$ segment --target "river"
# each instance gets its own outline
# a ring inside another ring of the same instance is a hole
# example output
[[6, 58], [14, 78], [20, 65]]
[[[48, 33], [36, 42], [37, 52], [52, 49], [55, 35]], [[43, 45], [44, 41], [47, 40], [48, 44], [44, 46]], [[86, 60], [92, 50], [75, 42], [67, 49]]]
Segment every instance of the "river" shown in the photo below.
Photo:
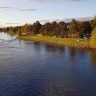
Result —
[[16, 39], [16, 36], [11, 36], [7, 34], [2, 32], [1, 34], [0, 32], [0, 96], [96, 96], [96, 52], [82, 49], [78, 48], [74, 48], [66, 46], [59, 45], [48, 43], [32, 41], [25, 41]]

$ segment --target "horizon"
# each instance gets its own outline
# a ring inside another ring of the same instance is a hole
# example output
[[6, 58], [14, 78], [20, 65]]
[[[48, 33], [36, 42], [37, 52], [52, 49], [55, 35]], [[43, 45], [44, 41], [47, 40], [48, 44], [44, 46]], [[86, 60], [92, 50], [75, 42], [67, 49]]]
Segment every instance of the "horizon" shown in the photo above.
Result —
[[96, 14], [95, 9], [96, 11], [95, 3], [96, 5], [96, 1], [94, 0], [61, 0], [63, 1], [55, 0], [16, 0], [18, 1], [12, 0], [4, 0], [2, 1], [0, 0], [1, 1], [0, 8], [0, 27], [18, 26], [21, 26], [25, 24], [25, 23], [32, 24], [37, 21], [40, 21], [41, 24], [43, 24], [47, 22], [57, 21], [57, 22], [61, 21], [65, 21], [65, 22], [69, 20], [74, 19], [82, 21], [90, 20], [94, 18]]

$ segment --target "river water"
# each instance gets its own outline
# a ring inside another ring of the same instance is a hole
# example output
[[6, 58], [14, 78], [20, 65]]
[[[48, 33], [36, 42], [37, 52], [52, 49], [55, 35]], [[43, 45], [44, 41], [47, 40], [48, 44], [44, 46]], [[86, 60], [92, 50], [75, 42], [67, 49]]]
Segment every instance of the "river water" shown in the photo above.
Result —
[[0, 96], [96, 96], [96, 54], [94, 51], [90, 51], [78, 48], [74, 48], [66, 46], [59, 45], [48, 43], [28, 41], [18, 40], [17, 41], [16, 36], [11, 36], [5, 33], [0, 33]]

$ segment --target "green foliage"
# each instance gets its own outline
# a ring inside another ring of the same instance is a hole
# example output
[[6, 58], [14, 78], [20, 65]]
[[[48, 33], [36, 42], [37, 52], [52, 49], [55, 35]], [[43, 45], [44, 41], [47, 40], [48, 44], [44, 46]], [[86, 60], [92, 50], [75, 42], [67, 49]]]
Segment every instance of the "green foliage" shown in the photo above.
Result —
[[1, 32], [2, 30], [2, 32], [6, 32], [10, 34], [11, 35], [17, 34], [18, 29], [21, 29], [21, 26], [15, 26], [17, 27], [12, 27], [2, 28]]
[[84, 22], [80, 22], [78, 27], [79, 29], [80, 36], [82, 34], [90, 34], [92, 30], [91, 24], [87, 21], [82, 21]]
[[35, 34], [39, 34], [39, 31], [41, 27], [41, 25], [39, 21], [36, 21], [33, 25], [32, 30], [34, 33]]
[[23, 35], [21, 33], [21, 29], [18, 29], [17, 34], [19, 36]]
[[10, 26], [8, 34], [9, 33], [10, 35], [14, 35], [14, 31], [12, 30], [15, 30], [11, 27]]
[[21, 32], [22, 30], [22, 33], [28, 35], [39, 34], [39, 31], [41, 27], [41, 23], [40, 25], [39, 21], [36, 21], [33, 25], [25, 24], [26, 25], [22, 26]]
[[89, 22], [94, 30], [95, 26], [96, 28], [96, 17], [95, 15], [94, 19]]
[[63, 22], [59, 22], [56, 30], [57, 30], [57, 35], [59, 35], [61, 37], [67, 37], [67, 25]]
[[90, 43], [91, 48], [96, 48], [96, 26], [93, 31], [92, 31]]

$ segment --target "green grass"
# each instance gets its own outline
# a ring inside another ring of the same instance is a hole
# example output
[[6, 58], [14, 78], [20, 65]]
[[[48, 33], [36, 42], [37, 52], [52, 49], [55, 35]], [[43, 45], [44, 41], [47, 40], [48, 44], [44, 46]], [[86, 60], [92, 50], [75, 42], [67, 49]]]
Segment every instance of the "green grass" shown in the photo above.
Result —
[[16, 37], [19, 39], [26, 40], [32, 40], [39, 41], [50, 42], [54, 43], [63, 44], [75, 46], [79, 46], [78, 47], [80, 46], [81, 47], [89, 47], [89, 41], [91, 40], [87, 39], [82, 39], [82, 41], [76, 41], [81, 39], [79, 38], [61, 38], [53, 37], [43, 36], [36, 35], [32, 36], [20, 36]]

